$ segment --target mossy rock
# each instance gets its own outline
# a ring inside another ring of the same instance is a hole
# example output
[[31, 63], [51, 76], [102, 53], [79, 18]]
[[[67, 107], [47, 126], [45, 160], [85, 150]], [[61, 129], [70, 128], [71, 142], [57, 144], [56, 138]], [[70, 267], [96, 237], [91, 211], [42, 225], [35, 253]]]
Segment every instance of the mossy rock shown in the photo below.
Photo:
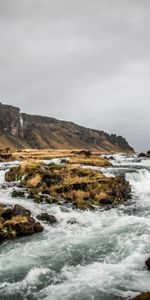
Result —
[[42, 232], [44, 229], [42, 225], [38, 222], [37, 222], [30, 216], [31, 212], [19, 205], [15, 205], [13, 209], [6, 208], [7, 209], [4, 208], [1, 214], [2, 214], [3, 218], [1, 216], [0, 221], [0, 243], [18, 237], [22, 237], [28, 235], [34, 234], [35, 233]]
[[101, 172], [89, 169], [84, 169], [78, 166], [67, 165], [63, 166], [51, 165], [47, 166], [36, 164], [30, 165], [32, 164], [25, 165], [13, 168], [6, 175], [9, 180], [19, 178], [24, 178], [20, 181], [21, 186], [29, 189], [29, 196], [39, 202], [42, 201], [42, 197], [39, 196], [46, 190], [46, 194], [51, 196], [57, 204], [60, 201], [57, 199], [64, 199], [64, 203], [66, 201], [71, 203], [79, 209], [89, 209], [93, 205], [102, 206], [106, 205], [110, 206], [116, 205], [130, 198], [131, 193], [131, 189], [129, 184], [124, 177], [120, 176], [112, 177], [107, 177]]
[[22, 175], [19, 171], [19, 167], [13, 167], [7, 172], [6, 172], [5, 176], [5, 180], [8, 182], [12, 182], [16, 181], [21, 180], [22, 176]]

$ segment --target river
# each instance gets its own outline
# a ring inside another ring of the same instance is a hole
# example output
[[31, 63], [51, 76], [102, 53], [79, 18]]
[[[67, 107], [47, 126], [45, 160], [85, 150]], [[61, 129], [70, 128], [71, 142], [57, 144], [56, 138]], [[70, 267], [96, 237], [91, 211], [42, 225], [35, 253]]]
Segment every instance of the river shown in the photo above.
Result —
[[[0, 246], [0, 300], [54, 300], [108, 300], [127, 299], [134, 296], [139, 292], [150, 290], [150, 274], [144, 266], [144, 262], [150, 255], [150, 160], [115, 155], [113, 161], [113, 167], [103, 170], [108, 176], [116, 174], [124, 174], [131, 184], [132, 190], [132, 199], [116, 208], [108, 210], [84, 211], [81, 212], [68, 207], [61, 207], [56, 205], [38, 204], [29, 199], [15, 198], [11, 198], [11, 192], [14, 187], [6, 183], [4, 179], [6, 170], [10, 168], [13, 164], [0, 164], [0, 202], [7, 204], [19, 204], [31, 210], [33, 216], [45, 211], [56, 216], [58, 224], [54, 226], [44, 225], [45, 229], [43, 233], [28, 237], [7, 242]], [[75, 218], [78, 223], [72, 225], [67, 223], [70, 218]]]

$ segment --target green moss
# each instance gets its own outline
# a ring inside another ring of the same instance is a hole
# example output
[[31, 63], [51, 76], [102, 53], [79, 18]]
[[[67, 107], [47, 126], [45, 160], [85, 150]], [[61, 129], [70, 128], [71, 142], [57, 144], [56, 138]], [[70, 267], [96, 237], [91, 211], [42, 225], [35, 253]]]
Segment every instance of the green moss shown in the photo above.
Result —
[[6, 226], [0, 228], [0, 233], [3, 234], [4, 238], [7, 239], [15, 238], [16, 236], [16, 231], [14, 230], [12, 230], [11, 226], [7, 226], [5, 227]]

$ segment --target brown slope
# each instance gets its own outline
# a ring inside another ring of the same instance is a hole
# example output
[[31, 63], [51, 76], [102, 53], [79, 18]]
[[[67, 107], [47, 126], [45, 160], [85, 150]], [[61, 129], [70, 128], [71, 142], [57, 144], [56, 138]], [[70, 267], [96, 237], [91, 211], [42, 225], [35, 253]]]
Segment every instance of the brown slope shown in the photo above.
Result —
[[8, 105], [4, 105], [0, 103], [0, 148], [2, 145], [9, 146], [16, 148], [41, 148], [64, 149], [72, 149], [74, 148], [79, 149], [84, 148], [92, 150], [113, 151], [128, 152], [132, 152], [133, 150], [128, 144], [126, 140], [122, 136], [110, 135], [102, 131], [95, 130], [86, 128], [82, 126], [77, 125], [71, 122], [57, 120], [53, 118], [25, 114], [21, 114], [19, 109]]

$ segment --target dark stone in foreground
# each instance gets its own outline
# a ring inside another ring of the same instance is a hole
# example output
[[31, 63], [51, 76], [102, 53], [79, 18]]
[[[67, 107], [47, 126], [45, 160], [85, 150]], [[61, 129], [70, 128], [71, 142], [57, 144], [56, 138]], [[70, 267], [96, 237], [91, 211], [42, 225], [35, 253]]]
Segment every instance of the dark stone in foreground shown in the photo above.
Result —
[[11, 208], [1, 208], [0, 223], [0, 243], [15, 238], [31, 235], [33, 234], [42, 232], [44, 229], [42, 225], [38, 222], [35, 221], [31, 216], [31, 212], [23, 207], [19, 205], [15, 205], [13, 209]]
[[150, 256], [145, 262], [145, 264], [149, 271], [150, 269]]
[[57, 222], [57, 219], [52, 215], [47, 214], [49, 213], [41, 213], [39, 216], [38, 214], [36, 218], [39, 220], [48, 222], [49, 224], [53, 224]]
[[30, 216], [31, 214], [30, 210], [25, 209], [25, 208], [19, 205], [15, 205], [13, 209], [13, 213], [12, 211], [13, 216], [21, 215], [22, 216]]
[[23, 224], [17, 224], [13, 226], [13, 228], [17, 233], [18, 236], [24, 236], [31, 235], [35, 233], [39, 233], [43, 231], [43, 227], [42, 226], [39, 222], [35, 223], [35, 220], [31, 218], [28, 218], [28, 219], [27, 223]]
[[8, 208], [6, 209], [2, 212], [1, 217], [5, 219], [6, 220], [8, 220], [12, 218], [13, 210], [12, 208]]

